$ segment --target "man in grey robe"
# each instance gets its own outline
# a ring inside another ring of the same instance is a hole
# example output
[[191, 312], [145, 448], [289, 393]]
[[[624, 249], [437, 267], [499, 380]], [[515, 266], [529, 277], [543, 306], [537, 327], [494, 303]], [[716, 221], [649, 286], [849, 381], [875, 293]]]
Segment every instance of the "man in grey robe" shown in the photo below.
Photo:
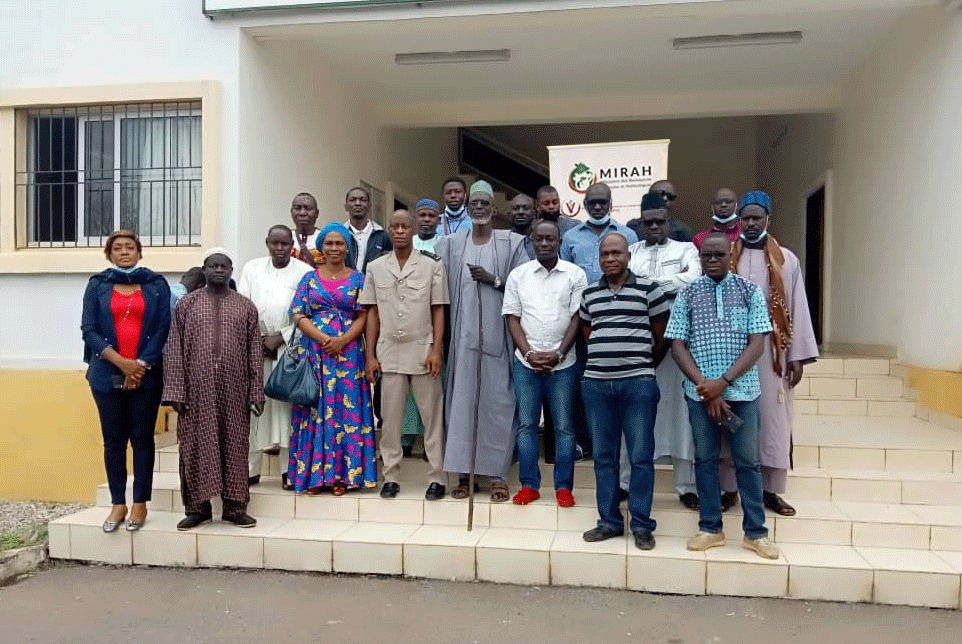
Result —
[[514, 419], [515, 399], [511, 381], [510, 367], [513, 348], [504, 319], [501, 314], [505, 280], [512, 269], [528, 260], [521, 236], [511, 232], [493, 229], [493, 189], [486, 181], [478, 181], [470, 187], [468, 204], [472, 227], [440, 238], [436, 247], [446, 269], [451, 303], [450, 341], [445, 384], [445, 414], [447, 430], [444, 470], [460, 474], [459, 486], [450, 493], [455, 498], [466, 498], [470, 493], [467, 475], [471, 468], [471, 457], [474, 440], [474, 425], [477, 420], [477, 445], [474, 474], [491, 477], [492, 501], [503, 502], [509, 499], [506, 477], [512, 459], [515, 441]]
[[[760, 460], [762, 468], [765, 507], [783, 516], [795, 516], [796, 510], [779, 496], [785, 493], [788, 471], [791, 467], [793, 404], [793, 389], [802, 378], [804, 365], [817, 361], [818, 352], [799, 260], [789, 249], [780, 246], [767, 231], [772, 207], [770, 195], [759, 190], [743, 195], [739, 203], [738, 213], [742, 232], [733, 249], [733, 260], [738, 275], [746, 278], [760, 286], [768, 302], [774, 330], [758, 363], [761, 389], [760, 402]], [[720, 468], [724, 493], [723, 507], [734, 502], [736, 487], [731, 459], [725, 459]]]

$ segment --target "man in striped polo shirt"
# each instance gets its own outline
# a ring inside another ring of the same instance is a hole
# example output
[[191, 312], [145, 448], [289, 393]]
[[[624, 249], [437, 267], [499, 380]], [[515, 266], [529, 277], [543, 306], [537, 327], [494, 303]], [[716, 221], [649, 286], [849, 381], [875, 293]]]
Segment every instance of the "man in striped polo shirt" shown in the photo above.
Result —
[[624, 522], [619, 503], [619, 463], [622, 435], [625, 440], [631, 466], [628, 503], [631, 529], [638, 549], [649, 550], [655, 547], [654, 531], [656, 524], [650, 515], [654, 488], [654, 427], [660, 394], [653, 371], [668, 352], [663, 336], [670, 309], [668, 297], [656, 282], [636, 276], [627, 269], [630, 257], [627, 238], [618, 233], [610, 233], [601, 240], [599, 259], [602, 277], [584, 291], [580, 315], [588, 347], [587, 363], [582, 384], [582, 392], [594, 446], [594, 463], [599, 520], [596, 527], [584, 533], [584, 541], [595, 542], [623, 535]]

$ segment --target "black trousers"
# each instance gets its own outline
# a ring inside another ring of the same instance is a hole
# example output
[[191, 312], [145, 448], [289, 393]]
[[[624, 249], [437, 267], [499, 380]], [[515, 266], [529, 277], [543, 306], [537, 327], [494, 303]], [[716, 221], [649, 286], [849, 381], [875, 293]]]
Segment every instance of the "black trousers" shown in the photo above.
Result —
[[92, 392], [99, 412], [104, 444], [104, 460], [111, 497], [113, 505], [126, 504], [127, 462], [126, 456], [128, 443], [132, 446], [134, 479], [133, 492], [133, 503], [150, 502], [155, 454], [154, 431], [162, 394], [161, 388], [126, 390], [117, 389], [109, 392]]

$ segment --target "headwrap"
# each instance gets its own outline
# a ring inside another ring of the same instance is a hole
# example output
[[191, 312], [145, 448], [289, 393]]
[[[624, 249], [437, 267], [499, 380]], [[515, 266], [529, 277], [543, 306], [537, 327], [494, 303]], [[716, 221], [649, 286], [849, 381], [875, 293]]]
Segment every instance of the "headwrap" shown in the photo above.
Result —
[[742, 196], [739, 202], [737, 212], [740, 213], [747, 205], [757, 205], [765, 209], [767, 214], [771, 216], [772, 206], [772, 201], [770, 195], [763, 191], [751, 191]]
[[659, 193], [652, 193], [650, 192], [643, 195], [641, 203], [641, 210], [644, 211], [649, 210], [666, 209], [667, 205], [667, 202], [664, 196]]
[[415, 206], [415, 211], [420, 210], [424, 208], [431, 208], [436, 211], [440, 211], [439, 203], [431, 199], [425, 198], [418, 201]]
[[[773, 351], [773, 368], [781, 377], [784, 373], [782, 357], [791, 343], [793, 332], [793, 325], [786, 301], [784, 280], [782, 274], [784, 255], [776, 239], [771, 234], [764, 238], [764, 252], [769, 275], [770, 292], [768, 306], [773, 328], [771, 336]], [[747, 205], [755, 204], [764, 208], [767, 213], [771, 214], [771, 198], [766, 192], [754, 191], [743, 196], [739, 204], [739, 212]], [[743, 239], [737, 239], [733, 246], [731, 271], [737, 273], [738, 265], [745, 243]]]
[[213, 255], [218, 254], [225, 255], [233, 266], [234, 261], [233, 257], [229, 251], [225, 248], [221, 247], [212, 247], [204, 252], [203, 256], [203, 260], [205, 260]]
[[494, 191], [490, 183], [484, 180], [479, 180], [472, 184], [468, 192], [469, 198], [471, 194], [480, 193], [486, 194], [493, 199], [494, 195]]
[[331, 222], [324, 226], [318, 234], [315, 242], [317, 249], [323, 249], [323, 243], [328, 233], [334, 232], [338, 233], [345, 239], [347, 247], [348, 253], [353, 252], [354, 246], [354, 240], [352, 235], [344, 225], [338, 222]]

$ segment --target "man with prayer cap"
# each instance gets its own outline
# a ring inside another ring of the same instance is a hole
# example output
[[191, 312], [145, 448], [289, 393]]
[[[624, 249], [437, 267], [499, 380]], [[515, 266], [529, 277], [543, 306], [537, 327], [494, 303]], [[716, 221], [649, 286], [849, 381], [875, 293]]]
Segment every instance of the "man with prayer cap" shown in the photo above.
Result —
[[[649, 194], [657, 194], [664, 198], [669, 219], [668, 230], [668, 238], [675, 241], [684, 242], [691, 242], [693, 238], [691, 231], [676, 215], [675, 211], [678, 201], [679, 195], [673, 184], [667, 180], [661, 180], [653, 183], [648, 190]], [[636, 218], [626, 222], [626, 226], [632, 229], [640, 239], [646, 234], [643, 227], [641, 218]]]
[[451, 176], [446, 179], [442, 185], [442, 197], [445, 204], [444, 210], [441, 214], [441, 219], [437, 226], [436, 232], [439, 237], [457, 233], [462, 230], [470, 230], [473, 223], [468, 213], [467, 198], [468, 198], [467, 187], [464, 180], [457, 176]]
[[227, 249], [216, 247], [205, 252], [203, 266], [207, 286], [183, 297], [174, 310], [170, 335], [164, 351], [165, 370], [163, 400], [178, 412], [178, 427], [181, 491], [186, 517], [178, 523], [178, 530], [190, 530], [212, 518], [211, 498], [222, 498], [222, 519], [243, 528], [254, 527], [257, 521], [246, 513], [249, 498], [248, 461], [250, 434], [249, 414], [261, 415], [265, 401], [263, 386], [263, 345], [260, 334], [257, 309], [252, 301], [229, 288], [234, 263]]
[[[733, 247], [732, 262], [734, 272], [758, 285], [766, 298], [774, 332], [764, 342], [764, 353], [757, 363], [761, 388], [760, 403], [760, 450], [765, 507], [782, 516], [795, 516], [796, 510], [779, 496], [785, 493], [788, 470], [791, 466], [793, 406], [793, 390], [802, 378], [804, 365], [815, 362], [818, 357], [818, 349], [812, 325], [800, 262], [795, 254], [780, 245], [767, 231], [772, 209], [771, 197], [761, 190], [744, 194], [737, 206], [741, 232]], [[732, 461], [726, 457], [721, 464], [722, 486], [725, 498], [723, 505], [734, 504], [736, 485]]]
[[440, 208], [438, 203], [431, 199], [425, 198], [418, 201], [415, 206], [415, 215], [417, 222], [417, 233], [414, 237], [413, 242], [414, 248], [419, 251], [428, 251], [433, 253], [439, 238], [437, 230]]
[[721, 232], [727, 235], [733, 244], [741, 233], [737, 211], [738, 197], [735, 192], [727, 188], [723, 188], [716, 191], [712, 204], [712, 225], [707, 229], [695, 234], [693, 241], [697, 249], [700, 249], [702, 241], [710, 232]]
[[471, 493], [468, 483], [472, 452], [476, 444], [475, 473], [491, 479], [491, 501], [501, 503], [509, 499], [506, 477], [513, 456], [515, 439], [514, 426], [515, 401], [510, 370], [513, 349], [502, 310], [505, 281], [511, 270], [527, 261], [522, 237], [512, 232], [493, 229], [494, 193], [489, 183], [479, 180], [470, 187], [468, 205], [472, 226], [442, 237], [436, 249], [446, 268], [450, 298], [451, 331], [446, 373], [445, 412], [447, 431], [444, 470], [460, 474], [459, 485], [451, 493], [452, 497], [463, 499]]
[[[649, 192], [642, 197], [639, 229], [644, 238], [629, 247], [630, 257], [629, 268], [633, 274], [652, 280], [661, 287], [669, 303], [673, 303], [677, 294], [701, 274], [701, 266], [697, 251], [692, 243], [675, 241], [669, 237], [671, 221], [666, 198], [658, 192]], [[673, 467], [675, 488], [681, 504], [694, 511], [699, 508], [694, 468], [694, 449], [687, 408], [682, 387], [684, 377], [670, 352], [654, 371], [661, 395], [658, 405], [655, 426], [655, 458], [670, 461]], [[628, 489], [630, 467], [625, 449], [622, 453], [621, 476], [621, 489]]]

